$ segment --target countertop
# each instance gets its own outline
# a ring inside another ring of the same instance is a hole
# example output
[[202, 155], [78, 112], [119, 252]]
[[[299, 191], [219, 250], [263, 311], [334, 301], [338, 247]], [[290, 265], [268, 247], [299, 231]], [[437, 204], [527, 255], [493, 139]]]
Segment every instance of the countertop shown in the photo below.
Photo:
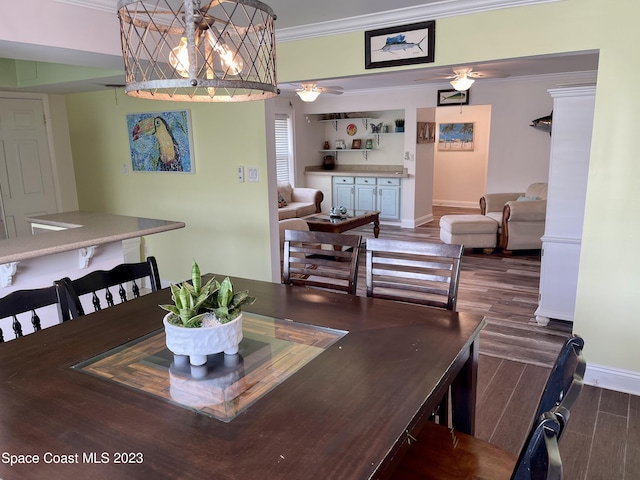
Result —
[[55, 231], [24, 237], [0, 240], [0, 264], [19, 261], [112, 242], [168, 231], [185, 227], [185, 223], [176, 221], [77, 211], [28, 217], [26, 221], [68, 228], [65, 230]]
[[357, 176], [380, 177], [392, 177], [409, 178], [408, 170], [400, 165], [341, 165], [332, 170], [326, 170], [319, 166], [311, 166], [305, 168], [305, 175], [336, 176]]

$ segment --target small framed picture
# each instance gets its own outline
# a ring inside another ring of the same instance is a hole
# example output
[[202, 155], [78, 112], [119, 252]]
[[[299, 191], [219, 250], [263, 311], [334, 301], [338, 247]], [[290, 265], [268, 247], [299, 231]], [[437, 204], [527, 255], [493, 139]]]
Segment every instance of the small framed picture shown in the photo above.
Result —
[[445, 123], [439, 124], [439, 128], [438, 151], [474, 151], [474, 123], [469, 122], [467, 123]]
[[352, 141], [352, 145], [351, 148], [354, 149], [361, 149], [361, 139], [355, 139]]
[[436, 122], [417, 122], [417, 143], [420, 144], [431, 143], [435, 143], [435, 138]]
[[445, 106], [468, 105], [469, 103], [469, 90], [465, 91], [458, 91], [454, 89], [448, 90], [438, 90], [437, 96], [437, 106]]
[[335, 142], [335, 146], [336, 150], [341, 150], [346, 148], [346, 145], [344, 140], [336, 140]]

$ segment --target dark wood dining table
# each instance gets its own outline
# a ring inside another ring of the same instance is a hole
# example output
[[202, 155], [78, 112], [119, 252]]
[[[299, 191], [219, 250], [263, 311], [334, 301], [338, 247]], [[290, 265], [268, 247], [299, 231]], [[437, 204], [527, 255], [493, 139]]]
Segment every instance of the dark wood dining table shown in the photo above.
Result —
[[226, 423], [146, 393], [88, 374], [73, 367], [111, 349], [161, 329], [163, 312], [157, 305], [170, 302], [170, 292], [165, 289], [0, 345], [0, 477], [6, 480], [25, 479], [256, 479], [354, 479], [385, 478], [406, 449], [409, 440], [425, 423], [447, 389], [451, 386], [453, 427], [471, 434], [474, 429], [479, 332], [485, 323], [481, 316], [363, 297], [232, 277], [236, 289], [248, 289], [258, 300], [244, 310], [252, 313], [348, 332], [321, 353]]

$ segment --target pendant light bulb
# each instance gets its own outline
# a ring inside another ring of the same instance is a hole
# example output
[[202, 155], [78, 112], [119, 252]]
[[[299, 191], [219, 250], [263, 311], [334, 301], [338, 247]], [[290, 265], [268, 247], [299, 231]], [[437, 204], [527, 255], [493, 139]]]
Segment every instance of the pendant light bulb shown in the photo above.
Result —
[[169, 56], [169, 62], [174, 68], [179, 75], [185, 78], [189, 78], [189, 61], [188, 56], [187, 41], [186, 37], [182, 37], [178, 46], [174, 47], [171, 52]]
[[235, 52], [225, 43], [220, 40], [220, 35], [215, 28], [209, 28], [206, 33], [209, 43], [214, 51], [219, 55], [223, 69], [227, 74], [235, 76], [239, 75], [244, 68], [244, 62], [241, 55], [237, 52]]

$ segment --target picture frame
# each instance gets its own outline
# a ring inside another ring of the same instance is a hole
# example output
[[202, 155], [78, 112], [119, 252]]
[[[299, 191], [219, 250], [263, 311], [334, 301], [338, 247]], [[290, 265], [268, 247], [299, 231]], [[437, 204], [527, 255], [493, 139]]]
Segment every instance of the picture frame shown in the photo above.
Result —
[[417, 122], [417, 144], [435, 143], [436, 122]]
[[438, 90], [437, 95], [437, 106], [451, 106], [468, 105], [470, 96], [470, 90], [462, 91], [458, 91], [454, 89], [445, 89], [443, 90]]
[[352, 149], [361, 149], [361, 139], [354, 139], [352, 142], [351, 150]]
[[381, 68], [424, 63], [432, 63], [435, 59], [435, 20], [406, 25], [365, 31], [365, 69]]
[[468, 122], [466, 123], [443, 123], [439, 124], [438, 147], [439, 151], [455, 152], [468, 151], [474, 151], [474, 123]]
[[180, 110], [178, 111], [150, 112], [130, 114], [126, 115], [127, 130], [130, 148], [132, 172], [195, 173], [193, 154], [192, 130], [189, 110]]

